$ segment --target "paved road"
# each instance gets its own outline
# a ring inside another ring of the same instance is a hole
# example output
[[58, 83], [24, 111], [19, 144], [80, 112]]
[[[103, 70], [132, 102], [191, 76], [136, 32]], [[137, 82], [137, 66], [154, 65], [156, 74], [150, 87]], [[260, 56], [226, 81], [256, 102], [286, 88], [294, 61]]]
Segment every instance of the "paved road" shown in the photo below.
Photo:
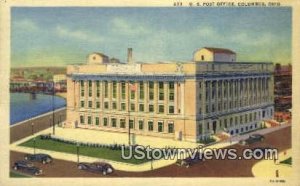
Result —
[[[137, 173], [120, 171], [116, 171], [112, 174], [105, 177], [253, 177], [251, 170], [252, 166], [259, 160], [207, 160], [204, 162], [200, 162], [188, 168], [179, 167], [175, 165], [172, 165], [151, 171], [141, 172]], [[68, 161], [60, 160], [54, 160], [54, 163], [50, 165], [44, 165], [37, 163], [35, 163], [37, 166], [42, 168], [45, 174], [40, 177], [102, 177], [102, 175], [94, 173], [83, 171], [77, 169], [76, 163]], [[278, 148], [279, 151], [282, 151], [286, 149], [291, 148], [291, 127], [287, 127], [282, 129], [265, 135], [266, 139], [262, 142], [257, 143], [250, 146], [247, 148], [262, 147], [271, 147]], [[11, 166], [17, 159], [22, 159], [24, 155], [23, 153], [15, 152], [11, 151]], [[237, 144], [230, 147], [238, 150], [239, 155], [245, 147], [241, 146]]]

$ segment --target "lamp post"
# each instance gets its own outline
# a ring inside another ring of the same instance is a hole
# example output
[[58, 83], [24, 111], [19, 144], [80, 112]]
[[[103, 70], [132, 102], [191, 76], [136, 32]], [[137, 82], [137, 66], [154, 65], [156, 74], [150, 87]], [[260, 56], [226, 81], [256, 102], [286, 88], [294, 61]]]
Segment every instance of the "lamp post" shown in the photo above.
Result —
[[53, 122], [53, 126], [52, 124], [53, 130], [53, 135], [55, 135], [55, 118], [54, 109], [55, 111], [54, 104], [54, 96], [55, 94], [54, 81], [52, 81], [52, 108]]
[[52, 117], [50, 115], [49, 120], [49, 127], [51, 127], [51, 121]]
[[31, 132], [33, 136], [34, 134], [34, 123], [32, 121], [31, 126]]
[[76, 146], [77, 150], [77, 162], [79, 165], [79, 144], [78, 142]]

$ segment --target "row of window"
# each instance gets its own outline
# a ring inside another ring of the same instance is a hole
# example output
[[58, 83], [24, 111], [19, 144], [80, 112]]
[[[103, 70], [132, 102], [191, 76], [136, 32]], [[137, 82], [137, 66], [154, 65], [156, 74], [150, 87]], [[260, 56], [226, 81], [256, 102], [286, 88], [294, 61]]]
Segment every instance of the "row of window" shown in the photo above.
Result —
[[[140, 92], [139, 93], [139, 99], [142, 100], [145, 98], [145, 82], [141, 81], [137, 83], [133, 82], [129, 82], [130, 89], [129, 94], [130, 99], [135, 99], [136, 97], [136, 91]], [[158, 82], [158, 100], [159, 100], [163, 101], [165, 96], [165, 83], [163, 82]], [[169, 101], [174, 101], [174, 82], [168, 82], [168, 90], [169, 94], [168, 96]], [[148, 96], [149, 100], [154, 100], [154, 82], [148, 82]], [[121, 93], [120, 95], [121, 99], [125, 100], [126, 98], [126, 82], [121, 81], [120, 84]], [[112, 98], [117, 98], [117, 81], [112, 81]], [[104, 97], [108, 99], [108, 89], [109, 91], [108, 81], [103, 81], [103, 87]], [[99, 81], [95, 81], [96, 89], [96, 97], [100, 97], [101, 91], [101, 82]], [[93, 81], [89, 80], [88, 83], [88, 96], [92, 98], [93, 92]], [[80, 83], [80, 93], [81, 97], [85, 97], [85, 84], [83, 80], [81, 80]]]
[[[119, 123], [117, 122], [117, 118], [110, 118], [110, 123], [108, 117], [103, 117], [102, 120], [102, 126], [109, 127], [107, 126], [118, 128], [116, 127], [122, 128], [126, 128], [126, 120], [124, 119], [119, 119]], [[94, 116], [94, 122], [92, 116], [87, 116], [87, 124], [89, 125], [93, 125], [100, 126], [100, 117], [96, 116], [95, 118]], [[158, 121], [157, 124], [157, 131], [160, 132], [165, 132], [164, 123], [163, 121]], [[149, 131], [154, 131], [154, 124], [152, 120], [149, 120], [147, 123], [147, 128], [145, 128]], [[174, 124], [172, 123], [168, 123], [166, 132], [170, 133], [174, 133]], [[138, 120], [137, 125], [138, 123], [138, 130], [145, 130], [144, 125], [144, 120]], [[135, 124], [135, 120], [129, 120], [129, 125], [130, 129], [136, 129]], [[80, 124], [84, 125], [85, 123], [86, 125], [85, 116], [81, 115], [80, 118]]]
[[[143, 112], [145, 111], [145, 104], [138, 104], [138, 109], [136, 109], [136, 104], [134, 103], [130, 103], [130, 111], [136, 112], [134, 111]], [[111, 102], [111, 106], [108, 101], [105, 101], [103, 107], [108, 110], [117, 110], [117, 102]], [[101, 109], [101, 102], [99, 101], [97, 101], [93, 103], [93, 101], [88, 101], [87, 104], [88, 102], [87, 108], [91, 108]], [[158, 113], [165, 113], [165, 105], [160, 105], [162, 104], [158, 105]], [[174, 114], [174, 107], [173, 105], [169, 105], [168, 108], [168, 113], [170, 114]], [[122, 111], [126, 111], [126, 103], [122, 102], [124, 103], [120, 103], [120, 110]], [[148, 107], [148, 112], [154, 112], [154, 106], [153, 104], [149, 104]], [[85, 108], [85, 101], [83, 100], [80, 101], [80, 106], [81, 108]], [[95, 104], [95, 107], [93, 107], [93, 104]]]

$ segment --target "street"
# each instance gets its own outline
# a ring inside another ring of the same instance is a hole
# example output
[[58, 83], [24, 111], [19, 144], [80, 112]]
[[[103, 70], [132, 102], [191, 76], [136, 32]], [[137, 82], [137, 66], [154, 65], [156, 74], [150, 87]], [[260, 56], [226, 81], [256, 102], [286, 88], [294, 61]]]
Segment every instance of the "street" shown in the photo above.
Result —
[[[134, 172], [116, 171], [110, 175], [104, 177], [253, 177], [251, 170], [252, 166], [260, 160], [250, 159], [252, 160], [219, 160], [213, 159], [211, 160], [206, 160], [203, 162], [199, 162], [190, 167], [191, 168], [180, 167], [174, 164], [172, 165], [151, 171], [141, 172]], [[37, 177], [103, 177], [102, 174], [93, 173], [77, 169], [77, 163], [68, 161], [54, 159], [53, 163], [48, 165], [44, 165], [40, 163], [33, 163], [38, 167], [42, 169], [44, 174]], [[267, 147], [277, 148], [279, 152], [289, 148], [291, 148], [291, 127], [287, 127], [271, 133], [265, 135], [265, 140], [246, 147], [238, 144], [229, 147], [237, 149], [239, 156], [244, 148]], [[14, 152], [16, 151], [10, 151], [10, 163], [12, 166], [15, 161], [20, 160], [24, 158], [24, 153]]]

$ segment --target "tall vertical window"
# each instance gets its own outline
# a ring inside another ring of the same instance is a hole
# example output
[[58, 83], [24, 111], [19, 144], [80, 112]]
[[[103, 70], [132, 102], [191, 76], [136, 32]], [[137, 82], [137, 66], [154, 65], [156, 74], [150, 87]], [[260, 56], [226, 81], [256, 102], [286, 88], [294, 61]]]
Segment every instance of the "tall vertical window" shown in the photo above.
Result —
[[169, 114], [173, 114], [174, 112], [174, 106], [170, 105], [169, 108]]
[[149, 105], [149, 109], [148, 107], [149, 112], [154, 112], [154, 105], [150, 104]]
[[96, 81], [96, 97], [98, 97], [99, 99], [100, 95], [100, 82], [98, 81]]
[[104, 97], [107, 98], [108, 96], [108, 81], [104, 81]]
[[116, 118], [112, 118], [111, 121], [111, 125], [112, 127], [116, 127], [117, 126], [117, 122]]
[[88, 107], [91, 108], [92, 108], [92, 101], [88, 101]]
[[203, 132], [202, 124], [201, 122], [198, 126], [198, 133], [200, 136]]
[[126, 97], [126, 86], [125, 82], [121, 82], [121, 93], [122, 95], [121, 97], [124, 101]]
[[81, 103], [81, 107], [84, 108], [85, 106], [85, 101], [83, 100], [79, 103]]
[[92, 82], [90, 79], [88, 82], [88, 94], [90, 98], [92, 95]]
[[149, 100], [153, 100], [154, 98], [154, 82], [149, 82]]
[[92, 123], [92, 117], [90, 116], [88, 116], [88, 124], [91, 125]]
[[139, 99], [142, 100], [144, 99], [144, 84], [141, 80], [141, 82], [139, 82]]
[[130, 106], [130, 111], [135, 111], [135, 103], [131, 103]]
[[80, 118], [80, 124], [84, 124], [85, 123], [84, 118], [85, 117], [81, 115]]
[[100, 107], [100, 102], [98, 100], [96, 103], [96, 108], [99, 109]]
[[125, 128], [126, 126], [126, 124], [125, 119], [120, 119], [120, 128]]
[[158, 123], [158, 132], [163, 132], [164, 130], [163, 123], [164, 122], [160, 121]]
[[148, 121], [148, 131], [153, 131], [153, 121]]
[[[131, 88], [129, 87], [130, 89], [130, 97], [131, 99], [135, 99], [135, 90], [132, 90], [135, 88]], [[134, 82], [130, 82], [131, 85], [128, 86], [134, 86], [135, 86]]]
[[108, 124], [108, 118], [104, 117], [106, 118], [103, 118], [103, 126], [107, 126]]
[[169, 101], [174, 101], [174, 82], [169, 82]]
[[99, 117], [95, 117], [95, 125], [99, 125]]
[[143, 120], [139, 120], [139, 130], [143, 130], [144, 126], [144, 124]]
[[124, 111], [126, 110], [126, 104], [125, 103], [121, 103], [121, 110]]
[[168, 126], [168, 133], [174, 133], [174, 124], [173, 123], [169, 123]]
[[81, 79], [80, 84], [81, 95], [83, 98], [84, 94], [84, 81], [82, 80]]
[[164, 105], [159, 105], [159, 109], [158, 107], [159, 113], [164, 113]]
[[164, 82], [159, 82], [159, 100], [164, 100]]
[[114, 100], [114, 102], [112, 102], [112, 109], [115, 110], [117, 109], [117, 104]]
[[116, 98], [117, 92], [117, 82], [115, 81], [114, 80], [112, 86], [113, 84], [113, 98]]
[[142, 112], [144, 111], [144, 104], [139, 104], [139, 111]]
[[129, 120], [129, 125], [130, 129], [134, 129], [134, 120]]

